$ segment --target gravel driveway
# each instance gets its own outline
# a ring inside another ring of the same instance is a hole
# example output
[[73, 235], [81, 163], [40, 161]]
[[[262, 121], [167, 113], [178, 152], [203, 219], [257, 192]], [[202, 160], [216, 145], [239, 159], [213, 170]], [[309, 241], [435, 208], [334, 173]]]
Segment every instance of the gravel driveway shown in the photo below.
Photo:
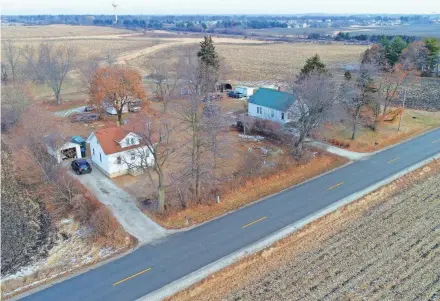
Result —
[[140, 244], [144, 244], [165, 236], [168, 232], [149, 218], [137, 207], [135, 198], [123, 190], [116, 186], [113, 182], [97, 169], [96, 168], [89, 174], [79, 175], [75, 175], [83, 185], [87, 187], [88, 190], [96, 196], [99, 201], [107, 206], [112, 212], [115, 217], [128, 233], [129, 233], [138, 239]]

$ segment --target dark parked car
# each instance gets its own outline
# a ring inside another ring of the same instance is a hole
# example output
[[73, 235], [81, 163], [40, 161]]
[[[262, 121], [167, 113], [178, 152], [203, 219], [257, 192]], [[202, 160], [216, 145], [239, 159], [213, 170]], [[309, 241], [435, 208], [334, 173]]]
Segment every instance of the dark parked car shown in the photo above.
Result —
[[89, 173], [92, 171], [92, 168], [88, 162], [84, 159], [77, 159], [73, 161], [72, 160], [71, 166], [73, 171], [75, 171], [78, 175], [82, 174]]
[[229, 93], [228, 91], [228, 96], [232, 98], [243, 98], [244, 96], [244, 94], [239, 92], [234, 91], [230, 91]]
[[85, 112], [91, 112], [95, 110], [95, 106], [94, 106], [88, 105], [90, 106], [86, 106], [84, 109]]

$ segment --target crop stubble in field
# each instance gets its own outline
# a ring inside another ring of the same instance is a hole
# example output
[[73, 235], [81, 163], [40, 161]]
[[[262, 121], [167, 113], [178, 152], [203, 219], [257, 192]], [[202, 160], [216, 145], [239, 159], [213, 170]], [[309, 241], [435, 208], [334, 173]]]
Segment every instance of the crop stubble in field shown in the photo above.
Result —
[[64, 37], [91, 36], [113, 35], [126, 34], [132, 33], [132, 31], [108, 27], [98, 26], [74, 26], [57, 24], [57, 25], [29, 26], [8, 26], [2, 27], [2, 39], [18, 39], [35, 38]]
[[[233, 43], [214, 38], [216, 45], [216, 49], [220, 56], [224, 58], [226, 72], [229, 80], [246, 81], [284, 81], [299, 73], [299, 69], [302, 68], [308, 58], [318, 53], [331, 70], [338, 69], [348, 64], [354, 64], [359, 61], [361, 55], [367, 46], [358, 45], [328, 44], [299, 43], [295, 44], [277, 43], [267, 43], [255, 41], [237, 40]], [[170, 47], [163, 51], [163, 55], [167, 57], [171, 60], [177, 61], [177, 58], [183, 45], [179, 45]], [[140, 66], [149, 56], [145, 56], [133, 61], [132, 64]]]
[[437, 161], [432, 169], [425, 167], [413, 176], [398, 180], [392, 184], [366, 197], [360, 201], [319, 221], [287, 239], [285, 243], [277, 244], [255, 256], [208, 279], [203, 283], [170, 299], [173, 300], [353, 300], [440, 300], [440, 173], [436, 172], [433, 176], [393, 197], [389, 197], [395, 191], [401, 191], [413, 177], [423, 178], [420, 174], [429, 174], [440, 167]]
[[313, 55], [318, 54], [330, 69], [337, 69], [342, 67], [347, 64], [353, 64], [359, 61], [361, 54], [368, 46], [334, 44], [313, 44], [299, 43], [297, 44], [273, 44], [251, 45], [239, 45], [221, 44], [216, 47], [220, 55], [226, 59], [227, 65], [231, 70], [234, 79], [239, 80], [257, 81], [266, 80], [286, 80], [292, 73], [297, 74], [304, 65], [306, 60]]

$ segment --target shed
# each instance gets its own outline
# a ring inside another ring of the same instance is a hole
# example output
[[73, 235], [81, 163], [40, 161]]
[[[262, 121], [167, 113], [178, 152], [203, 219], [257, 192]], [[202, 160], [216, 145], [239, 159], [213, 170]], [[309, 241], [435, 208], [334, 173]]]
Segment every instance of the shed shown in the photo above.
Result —
[[48, 135], [43, 138], [47, 148], [48, 153], [55, 158], [58, 163], [60, 163], [65, 160], [75, 159], [82, 158], [81, 153], [81, 147], [79, 144], [71, 142], [71, 138], [67, 138], [59, 133], [53, 133]]
[[86, 157], [86, 140], [80, 136], [73, 136], [71, 140], [71, 142], [75, 143], [80, 145], [81, 149], [81, 157]]
[[56, 160], [59, 164], [60, 163], [65, 160], [75, 159], [80, 158], [82, 158], [81, 150], [81, 146], [79, 144], [71, 142], [66, 142], [60, 147], [58, 147], [55, 151], [51, 146], [47, 145], [48, 153], [52, 155]]
[[237, 86], [235, 89], [235, 91], [242, 94], [246, 97], [248, 98], [254, 94], [254, 88], [250, 87], [242, 86]]
[[222, 92], [229, 91], [233, 89], [232, 85], [229, 83], [220, 83], [218, 84], [217, 85], [217, 90], [218, 92]]

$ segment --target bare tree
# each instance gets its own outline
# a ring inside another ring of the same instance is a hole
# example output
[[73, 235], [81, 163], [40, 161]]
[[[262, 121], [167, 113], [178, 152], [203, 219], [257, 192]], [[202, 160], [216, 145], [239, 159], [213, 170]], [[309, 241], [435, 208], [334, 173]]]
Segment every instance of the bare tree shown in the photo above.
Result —
[[398, 96], [399, 89], [401, 85], [404, 82], [406, 75], [406, 73], [396, 67], [386, 72], [382, 72], [382, 74], [378, 88], [378, 94], [377, 94], [379, 101], [378, 105], [382, 107], [382, 116], [385, 116], [388, 112], [390, 105], [391, 101], [397, 98]]
[[20, 119], [22, 115], [30, 104], [32, 97], [30, 93], [26, 84], [22, 82], [16, 82], [9, 85], [2, 85], [1, 90], [2, 99], [1, 100], [1, 120], [2, 130], [6, 130], [17, 123]]
[[293, 90], [296, 96], [294, 103], [288, 111], [288, 115], [290, 119], [294, 120], [293, 124], [298, 131], [298, 136], [295, 142], [295, 151], [296, 155], [300, 155], [302, 152], [304, 139], [310, 134], [312, 130], [316, 128], [324, 121], [324, 117], [329, 113], [337, 97], [337, 93], [334, 80], [329, 75], [312, 72], [308, 76], [297, 82], [293, 88]]
[[40, 58], [40, 54], [42, 50], [42, 43], [38, 47], [31, 45], [26, 45], [23, 49], [23, 55], [25, 59], [24, 76], [25, 74], [26, 79], [31, 80], [38, 83], [45, 84], [46, 78], [43, 70], [40, 66], [41, 63]]
[[203, 100], [207, 97], [210, 92], [214, 92], [217, 77], [216, 70], [202, 63], [200, 59], [196, 56], [193, 48], [187, 48], [185, 54], [180, 58], [178, 71], [181, 79], [179, 87], [182, 94], [183, 100], [177, 103], [175, 109], [178, 118], [182, 123], [189, 135], [190, 144], [188, 142], [189, 154], [188, 175], [191, 180], [192, 186], [193, 197], [196, 202], [200, 202], [201, 192], [201, 183], [203, 179], [207, 179], [211, 169], [204, 164], [203, 155], [208, 149], [208, 145], [204, 135], [203, 112]]
[[374, 85], [373, 77], [377, 70], [376, 66], [371, 64], [361, 64], [360, 68], [355, 77], [345, 81], [341, 87], [341, 93], [343, 101], [348, 111], [352, 117], [352, 135], [351, 139], [355, 140], [361, 112], [363, 108], [374, 100], [374, 94], [377, 90]]
[[99, 56], [95, 55], [93, 55], [78, 63], [78, 68], [81, 75], [81, 80], [84, 86], [84, 90], [88, 92], [91, 90], [91, 86], [92, 84], [93, 78], [100, 64], [100, 60]]
[[[158, 178], [157, 180], [158, 210], [162, 213], [165, 209], [165, 199], [166, 185], [165, 181], [166, 173], [166, 167], [169, 162], [170, 156], [178, 150], [181, 146], [173, 142], [173, 135], [175, 135], [177, 127], [170, 122], [166, 117], [162, 118], [158, 117], [153, 120], [147, 116], [143, 116], [137, 124], [135, 124], [134, 131], [140, 138], [142, 142], [146, 147], [135, 149], [132, 153], [133, 157], [128, 160], [127, 158], [123, 158], [125, 164], [131, 169], [142, 169], [149, 177], [152, 180], [150, 173], [151, 166]], [[151, 154], [153, 158], [152, 162], [150, 155]]]
[[56, 104], [61, 104], [61, 92], [66, 76], [74, 67], [77, 54], [77, 48], [71, 45], [63, 44], [56, 46], [47, 44], [43, 46], [42, 58], [42, 65], [43, 69], [46, 73], [47, 79], [54, 93], [56, 100]]
[[15, 45], [14, 45], [12, 41], [8, 40], [3, 43], [2, 42], [3, 46], [2, 48], [4, 51], [5, 58], [7, 63], [8, 64], [11, 71], [12, 79], [13, 82], [17, 80], [17, 76], [19, 60], [22, 54], [21, 50]]
[[24, 53], [26, 57], [28, 69], [33, 74], [33, 79], [44, 82], [49, 84], [55, 96], [57, 105], [61, 103], [61, 91], [67, 75], [76, 65], [77, 53], [77, 48], [72, 45], [64, 44], [41, 43], [38, 47], [38, 49], [33, 46], [26, 46]]
[[204, 106], [203, 111], [203, 130], [204, 130], [207, 147], [210, 151], [212, 155], [213, 163], [213, 168], [217, 170], [218, 164], [218, 159], [221, 157], [226, 157], [226, 152], [230, 149], [227, 146], [226, 136], [222, 134], [228, 130], [229, 125], [233, 122], [228, 116], [222, 112], [220, 106], [217, 102], [213, 101], [207, 101]]
[[[48, 117], [45, 111], [37, 107], [31, 107], [26, 113], [25, 118], [22, 119], [21, 125], [14, 136], [12, 144], [16, 153], [21, 154], [23, 160], [28, 160], [28, 162], [21, 162], [17, 168], [23, 179], [27, 178], [30, 181], [36, 181], [36, 184], [41, 183], [50, 184], [53, 189], [51, 201], [58, 213], [63, 214], [71, 207], [74, 195], [79, 193], [75, 180], [67, 173], [67, 169], [57, 162], [53, 155], [48, 152], [49, 148], [56, 151], [65, 143], [67, 139], [61, 126], [57, 121]], [[35, 168], [30, 167], [35, 166]]]
[[169, 58], [165, 57], [162, 53], [154, 57], [149, 59], [145, 64], [148, 69], [151, 70], [150, 76], [154, 83], [156, 87], [155, 92], [157, 98], [163, 102], [163, 112], [166, 112], [170, 101], [176, 97], [176, 95], [179, 79], [179, 74], [175, 70], [175, 66], [171, 63]]
[[417, 41], [409, 44], [407, 48], [402, 51], [399, 61], [403, 65], [403, 69], [408, 70], [414, 69], [419, 71], [423, 73], [428, 69], [428, 59], [429, 51], [426, 47], [424, 41]]
[[2, 85], [7, 85], [8, 81], [9, 81], [8, 74], [6, 67], [6, 66], [2, 61], [1, 63], [1, 81]]

